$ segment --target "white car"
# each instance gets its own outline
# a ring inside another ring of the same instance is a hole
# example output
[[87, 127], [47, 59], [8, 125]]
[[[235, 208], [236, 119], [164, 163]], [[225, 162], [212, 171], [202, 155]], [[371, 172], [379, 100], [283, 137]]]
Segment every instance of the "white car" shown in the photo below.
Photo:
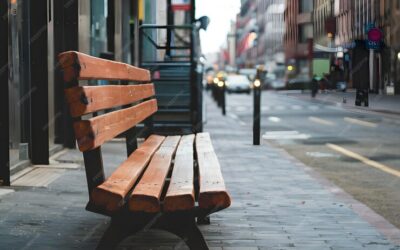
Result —
[[236, 92], [237, 93], [248, 93], [248, 95], [251, 91], [251, 83], [247, 76], [245, 75], [228, 75], [225, 83], [226, 85], [226, 89], [228, 93]]

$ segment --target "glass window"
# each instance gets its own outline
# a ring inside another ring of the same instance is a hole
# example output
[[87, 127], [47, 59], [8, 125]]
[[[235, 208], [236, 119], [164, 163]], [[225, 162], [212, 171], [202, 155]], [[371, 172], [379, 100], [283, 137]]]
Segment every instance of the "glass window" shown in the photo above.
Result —
[[299, 43], [306, 43], [308, 39], [313, 37], [313, 25], [311, 24], [303, 24], [299, 25]]
[[300, 0], [299, 3], [299, 13], [301, 13], [312, 12], [313, 10], [313, 1], [307, 0]]

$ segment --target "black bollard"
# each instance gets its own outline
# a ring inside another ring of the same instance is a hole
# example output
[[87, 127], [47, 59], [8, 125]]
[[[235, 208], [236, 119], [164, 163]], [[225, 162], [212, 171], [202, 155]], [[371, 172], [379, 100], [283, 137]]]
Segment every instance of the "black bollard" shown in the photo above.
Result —
[[216, 100], [215, 89], [215, 84], [213, 84], [211, 88], [211, 92], [213, 100], [215, 101]]
[[218, 87], [217, 85], [219, 80], [217, 79], [219, 78], [214, 78], [213, 84], [214, 83], [213, 85], [212, 83], [212, 95], [215, 102], [218, 102]]
[[365, 107], [368, 107], [369, 105], [369, 98], [368, 94], [369, 90], [367, 89], [358, 89], [356, 90], [356, 94], [355, 105], [357, 106], [361, 106], [363, 103]]
[[217, 106], [220, 107], [221, 107], [221, 89], [217, 84], [216, 89], [216, 96]]
[[224, 81], [222, 88], [221, 86], [221, 103], [222, 115], [226, 116], [226, 85]]
[[254, 82], [253, 95], [253, 105], [254, 103], [253, 112], [253, 145], [260, 145], [260, 138], [261, 134], [260, 130], [261, 112], [261, 84], [260, 80], [256, 79]]

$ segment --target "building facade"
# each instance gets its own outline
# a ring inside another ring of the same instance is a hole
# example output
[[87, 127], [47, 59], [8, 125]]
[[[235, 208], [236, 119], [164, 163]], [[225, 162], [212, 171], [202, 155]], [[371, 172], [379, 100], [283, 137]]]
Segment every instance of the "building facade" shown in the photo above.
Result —
[[[380, 93], [385, 93], [387, 87], [391, 84], [394, 73], [391, 73], [395, 60], [393, 54], [396, 52], [391, 52], [393, 32], [392, 31], [393, 22], [391, 21], [395, 11], [392, 11], [398, 1], [357, 0], [353, 1], [339, 0], [335, 0], [334, 5], [334, 14], [336, 19], [337, 33], [335, 37], [335, 46], [344, 49], [344, 56], [339, 61], [344, 64], [346, 79], [351, 87], [356, 87], [363, 86], [363, 88], [369, 88], [371, 92]], [[370, 49], [365, 45], [368, 38], [368, 30], [371, 28], [377, 28], [381, 30], [383, 37], [381, 45], [375, 49]], [[357, 69], [356, 71], [351, 69]]]
[[313, 32], [314, 34], [314, 43], [320, 45], [324, 47], [334, 47], [334, 41], [336, 34], [336, 20], [334, 16], [334, 0], [314, 0], [313, 22], [314, 28]]
[[277, 60], [277, 55], [284, 52], [283, 51], [284, 18], [285, 2], [284, 0], [261, 0], [251, 1], [242, 1], [241, 11], [237, 17], [236, 27], [237, 33], [237, 53], [237, 62], [240, 67], [253, 67], [257, 65], [263, 65], [271, 61]]
[[[0, 185], [10, 185], [10, 176], [31, 164], [49, 164], [49, 156], [65, 147], [75, 148], [75, 142], [69, 113], [64, 100], [64, 89], [62, 76], [58, 63], [58, 54], [65, 51], [73, 50], [96, 56], [132, 64], [139, 66], [139, 25], [143, 23], [154, 24], [167, 24], [167, 1], [145, 0], [93, 0], [89, 1], [67, 0], [40, 0], [36, 1], [22, 0], [7, 1], [1, 0], [0, 4], [2, 16], [0, 21], [1, 35], [0, 51], [1, 55], [0, 79], [3, 86], [7, 87], [0, 94], [1, 105], [0, 126], [2, 131], [0, 135]], [[165, 33], [160, 32], [156, 35], [160, 42], [166, 37]], [[107, 82], [86, 81], [82, 84], [107, 84]]]
[[285, 55], [285, 61], [287, 65], [291, 66], [293, 73], [304, 75], [310, 75], [310, 62], [313, 54], [312, 41], [314, 33], [313, 22], [313, 15], [314, 5], [313, 1], [303, 0], [286, 0], [286, 7], [284, 15], [285, 25], [284, 45]]
[[271, 63], [275, 64], [278, 63], [283, 63], [282, 59], [283, 50], [283, 46], [284, 24], [284, 20], [285, 0], [264, 0], [259, 2], [259, 6], [257, 8], [257, 24], [259, 32], [259, 36], [257, 42], [257, 52], [258, 56], [257, 60], [258, 64], [263, 64], [267, 65]]
[[257, 1], [249, 0], [241, 0], [241, 8], [240, 12], [237, 16], [236, 25], [236, 62], [238, 67], [242, 68], [249, 67], [253, 67], [256, 63], [255, 59], [257, 55], [256, 45], [255, 47], [257, 36], [257, 14], [256, 9], [257, 5]]
[[389, 27], [385, 31], [386, 36], [385, 40], [387, 40], [390, 44], [389, 59], [390, 57], [390, 73], [389, 80], [390, 85], [394, 87], [395, 94], [400, 94], [400, 21], [399, 23], [400, 17], [400, 1], [396, 0], [397, 1], [386, 0], [385, 3], [386, 5], [384, 14], [388, 16]]

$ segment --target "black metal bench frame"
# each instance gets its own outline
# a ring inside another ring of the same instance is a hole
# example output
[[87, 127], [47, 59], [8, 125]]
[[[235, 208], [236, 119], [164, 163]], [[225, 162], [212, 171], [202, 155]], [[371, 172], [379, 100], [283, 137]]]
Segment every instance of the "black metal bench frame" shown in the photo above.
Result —
[[[167, 231], [174, 234], [182, 239], [192, 249], [208, 249], [207, 244], [197, 224], [210, 224], [209, 215], [223, 209], [218, 207], [211, 209], [205, 209], [195, 206], [192, 210], [186, 211], [169, 213], [165, 212], [156, 213], [134, 212], [128, 210], [127, 202], [117, 213], [112, 213], [94, 205], [89, 201], [85, 210], [111, 217], [111, 222], [109, 227], [98, 244], [97, 249], [113, 249], [122, 241], [127, 237], [136, 233], [142, 230], [155, 229], [159, 229]], [[101, 146], [91, 150], [83, 152], [84, 162], [88, 187], [89, 196], [94, 188], [103, 183], [105, 179], [101, 149]], [[124, 132], [126, 140], [127, 155], [128, 156], [138, 148], [136, 126]], [[151, 116], [145, 120], [146, 134], [151, 134], [152, 130], [152, 120]], [[68, 88], [79, 86], [79, 82], [76, 78], [65, 82]], [[75, 68], [74, 71], [79, 72], [81, 68]], [[73, 118], [75, 122], [82, 118]], [[87, 100], [82, 99], [81, 102], [87, 102]], [[196, 162], [194, 165], [196, 171]]]

